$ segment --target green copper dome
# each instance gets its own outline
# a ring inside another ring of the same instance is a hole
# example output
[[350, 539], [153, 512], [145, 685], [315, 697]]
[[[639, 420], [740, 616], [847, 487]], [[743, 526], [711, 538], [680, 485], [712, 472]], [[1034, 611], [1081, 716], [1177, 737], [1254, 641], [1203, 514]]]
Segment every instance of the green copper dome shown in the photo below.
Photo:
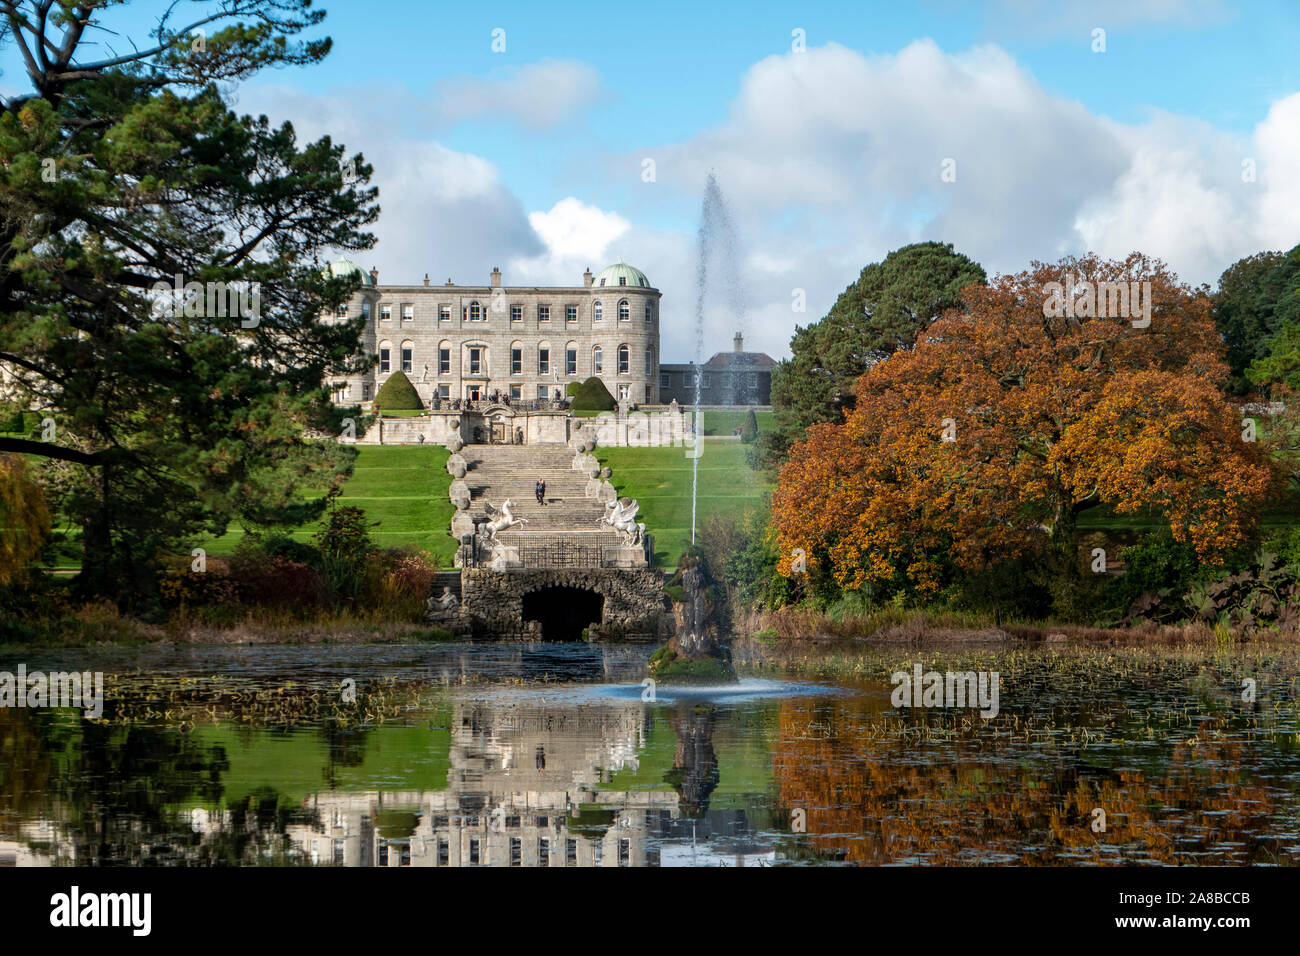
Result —
[[369, 287], [374, 285], [374, 280], [370, 274], [365, 272], [359, 265], [345, 258], [340, 258], [329, 263], [328, 268], [331, 275], [340, 277], [360, 273], [362, 278], [361, 283], [363, 287]]
[[602, 270], [593, 280], [593, 288], [627, 287], [642, 288], [653, 288], [645, 274], [635, 267], [619, 262]]

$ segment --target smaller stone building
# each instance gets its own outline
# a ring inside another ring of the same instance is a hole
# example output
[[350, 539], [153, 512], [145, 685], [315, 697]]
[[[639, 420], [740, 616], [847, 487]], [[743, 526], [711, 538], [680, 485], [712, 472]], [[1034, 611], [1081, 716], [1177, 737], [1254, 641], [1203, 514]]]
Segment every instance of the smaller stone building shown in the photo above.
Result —
[[679, 364], [660, 364], [659, 398], [664, 404], [676, 400], [682, 407], [695, 404], [696, 374], [700, 375], [700, 405], [770, 405], [772, 368], [778, 363], [765, 353], [744, 351], [743, 334], [736, 332], [732, 352], [718, 352], [698, 370], [695, 363]]

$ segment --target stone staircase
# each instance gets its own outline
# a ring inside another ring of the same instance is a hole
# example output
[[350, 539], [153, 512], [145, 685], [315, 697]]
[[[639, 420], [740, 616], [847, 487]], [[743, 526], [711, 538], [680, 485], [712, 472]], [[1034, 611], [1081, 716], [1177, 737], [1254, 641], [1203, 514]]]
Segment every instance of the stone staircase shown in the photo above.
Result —
[[[527, 523], [500, 533], [498, 537], [503, 545], [525, 548], [558, 544], [612, 548], [619, 544], [619, 536], [607, 526], [598, 527], [597, 522], [605, 512], [602, 503], [585, 495], [588, 476], [572, 468], [575, 451], [563, 445], [536, 444], [532, 445], [466, 445], [461, 452], [468, 465], [465, 481], [471, 493], [470, 514], [485, 514], [485, 501], [499, 509], [506, 498], [513, 502], [515, 516], [528, 519]], [[537, 503], [534, 485], [539, 477], [546, 482], [545, 507]]]

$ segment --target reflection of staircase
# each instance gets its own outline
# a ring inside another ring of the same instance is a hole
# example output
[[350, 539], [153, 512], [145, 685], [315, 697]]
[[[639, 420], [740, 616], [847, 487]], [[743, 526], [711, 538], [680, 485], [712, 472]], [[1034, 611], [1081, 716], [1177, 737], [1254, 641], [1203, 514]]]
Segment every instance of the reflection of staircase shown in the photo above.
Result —
[[[595, 499], [584, 496], [588, 476], [571, 468], [575, 453], [564, 445], [467, 445], [461, 451], [469, 467], [465, 480], [471, 492], [470, 512], [475, 515], [485, 514], [485, 501], [499, 509], [506, 498], [514, 502], [514, 515], [528, 519], [528, 523], [500, 533], [499, 540], [505, 545], [526, 548], [563, 544], [585, 547], [615, 547], [620, 539], [608, 526], [597, 527], [598, 520], [604, 513], [604, 507]], [[546, 506], [536, 502], [535, 483], [540, 476], [546, 483]]]

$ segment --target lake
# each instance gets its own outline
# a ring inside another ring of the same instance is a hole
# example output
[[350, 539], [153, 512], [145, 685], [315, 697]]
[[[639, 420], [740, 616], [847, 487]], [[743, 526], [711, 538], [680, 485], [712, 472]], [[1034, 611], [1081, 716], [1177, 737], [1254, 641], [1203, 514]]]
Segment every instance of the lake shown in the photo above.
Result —
[[[789, 653], [783, 661], [742, 659], [740, 685], [684, 691], [643, 684], [650, 647], [573, 644], [408, 644], [356, 646], [102, 648], [0, 653], [2, 672], [103, 671], [103, 715], [90, 720], [73, 708], [0, 707], [0, 865], [701, 866], [956, 864], [1293, 864], [1300, 860], [1300, 654], [1293, 648], [1253, 645], [1198, 649], [939, 646]], [[997, 714], [986, 719], [973, 699], [955, 702], [942, 685], [926, 707], [919, 686], [901, 707], [898, 674], [996, 675]]]

